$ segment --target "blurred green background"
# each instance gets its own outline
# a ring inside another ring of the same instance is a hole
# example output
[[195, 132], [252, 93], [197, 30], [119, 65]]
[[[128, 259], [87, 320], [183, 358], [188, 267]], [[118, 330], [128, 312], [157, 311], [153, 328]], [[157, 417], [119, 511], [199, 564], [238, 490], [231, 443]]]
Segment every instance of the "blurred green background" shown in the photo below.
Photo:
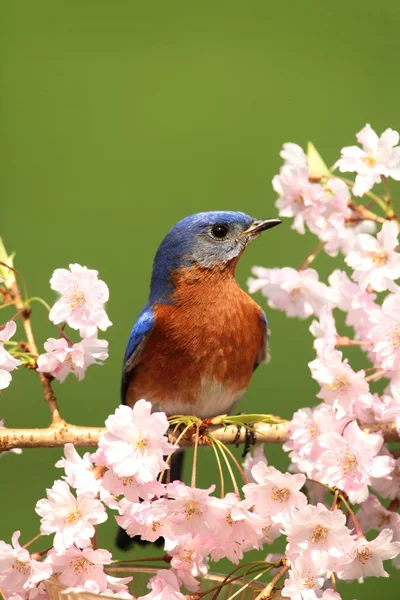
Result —
[[[276, 216], [271, 180], [281, 164], [279, 152], [283, 143], [290, 140], [304, 145], [311, 138], [330, 165], [337, 159], [341, 147], [354, 143], [354, 134], [368, 121], [379, 132], [389, 126], [399, 130], [399, 43], [400, 5], [397, 1], [341, 0], [329, 4], [318, 0], [269, 2], [265, 0], [240, 1], [48, 0], [1, 0], [0, 5], [0, 130], [1, 178], [0, 230], [9, 251], [17, 250], [16, 265], [28, 283], [30, 294], [42, 296], [51, 303], [56, 299], [48, 284], [53, 269], [77, 262], [97, 269], [110, 288], [109, 316], [115, 325], [104, 334], [110, 343], [110, 357], [103, 368], [92, 367], [81, 384], [71, 377], [63, 384], [54, 384], [62, 414], [68, 421], [99, 426], [119, 402], [119, 381], [122, 357], [131, 326], [147, 298], [153, 256], [164, 234], [177, 220], [193, 212], [218, 209], [243, 210], [259, 218]], [[314, 403], [316, 387], [311, 382], [307, 363], [314, 357], [308, 324], [268, 310], [272, 333], [272, 363], [257, 370], [240, 410], [278, 413], [288, 418], [296, 408]], [[53, 465], [62, 451], [39, 449], [1, 458], [1, 507], [0, 538], [8, 541], [14, 529], [22, 529], [24, 542], [37, 533], [39, 522], [33, 506], [60, 473]], [[269, 266], [296, 266], [316, 242], [311, 236], [299, 236], [286, 224], [264, 235], [243, 257], [237, 274], [243, 287], [253, 264]], [[8, 426], [47, 426], [49, 413], [42, 399], [40, 383], [31, 371], [14, 372], [12, 386], [1, 395], [0, 415]], [[362, 587], [341, 585], [344, 598], [373, 598], [378, 591], [389, 598], [393, 581], [372, 580]], [[39, 345], [54, 332], [41, 305], [34, 305], [33, 324]], [[200, 485], [210, 484], [211, 451], [202, 452]], [[288, 460], [279, 447], [267, 447], [268, 459], [283, 469]], [[100, 543], [112, 547], [115, 526], [111, 521], [100, 528]], [[319, 258], [316, 264], [324, 278], [341, 260]]]

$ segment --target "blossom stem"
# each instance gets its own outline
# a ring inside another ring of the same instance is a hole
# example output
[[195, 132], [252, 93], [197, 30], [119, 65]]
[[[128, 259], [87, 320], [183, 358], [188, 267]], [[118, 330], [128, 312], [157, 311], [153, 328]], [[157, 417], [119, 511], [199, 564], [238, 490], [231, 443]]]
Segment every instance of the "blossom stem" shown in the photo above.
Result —
[[341, 491], [338, 496], [345, 506], [353, 521], [358, 537], [365, 537], [361, 528], [354, 512], [350, 504], [345, 497], [345, 496]]
[[7, 599], [4, 593], [0, 587], [0, 598], [3, 600], [7, 600]]
[[143, 557], [135, 559], [118, 560], [114, 560], [112, 564], [124, 564], [142, 562], [164, 562], [169, 564], [171, 561], [171, 556], [167, 554], [163, 554], [165, 555], [147, 557]]
[[213, 440], [215, 441], [217, 445], [221, 452], [221, 454], [224, 460], [231, 478], [232, 484], [235, 492], [238, 497], [240, 497], [240, 494], [238, 486], [235, 477], [228, 459], [225, 452], [226, 451], [226, 447], [223, 443], [218, 440]]
[[32, 297], [27, 299], [26, 304], [29, 305], [33, 302], [35, 301], [41, 303], [50, 313], [51, 308], [49, 304], [43, 299], [39, 297]]
[[366, 377], [365, 379], [367, 382], [379, 379], [384, 376], [388, 372], [384, 369], [378, 371], [377, 372]]
[[[0, 265], [10, 270], [16, 275], [20, 278], [22, 284], [24, 289], [25, 297], [26, 299], [28, 296], [28, 292], [26, 283], [21, 273], [16, 269], [7, 264], [2, 261], [0, 261]], [[13, 297], [13, 294], [11, 290], [11, 294]], [[16, 282], [14, 285], [17, 287]]]
[[211, 444], [211, 446], [214, 452], [216, 460], [219, 473], [220, 481], [220, 495], [221, 499], [223, 498], [225, 494], [224, 483], [224, 478], [221, 461], [218, 452], [215, 442], [212, 438], [210, 438]]
[[14, 300], [3, 304], [0, 304], [0, 310], [4, 309], [5, 308], [9, 308], [7, 307], [14, 306], [15, 304]]
[[275, 586], [290, 568], [290, 562], [284, 557], [281, 561], [282, 566], [273, 578], [260, 594], [254, 600], [269, 600], [271, 593]]
[[334, 496], [331, 508], [331, 511], [335, 511], [337, 508], [338, 500], [339, 496], [339, 492], [340, 493], [338, 489], [336, 489], [334, 493]]
[[[241, 579], [245, 576], [251, 574], [256, 570], [261, 569], [261, 576], [264, 572], [266, 563], [265, 561], [254, 561], [252, 562], [240, 564], [229, 572], [225, 577], [221, 583], [198, 594], [199, 598], [204, 596], [213, 591], [216, 591], [211, 600], [216, 600], [220, 592], [224, 586], [230, 584], [237, 579]], [[233, 577], [232, 578], [233, 574], [245, 567], [249, 567], [249, 569], [243, 574]], [[274, 567], [273, 563], [267, 566], [268, 570]]]
[[23, 548], [27, 548], [41, 537], [43, 535], [40, 533], [38, 534], [25, 544], [24, 543]]
[[196, 487], [197, 462], [198, 457], [199, 435], [199, 430], [200, 426], [198, 423], [196, 427], [196, 432], [194, 448], [193, 459], [192, 472], [191, 483], [191, 487]]
[[226, 451], [229, 455], [236, 466], [242, 478], [244, 483], [246, 484], [249, 482], [248, 481], [242, 468], [240, 464], [230, 449], [224, 444], [224, 447]]
[[365, 340], [355, 340], [350, 338], [346, 336], [338, 336], [337, 339], [336, 343], [336, 347], [343, 346], [367, 346], [372, 344], [372, 342]]
[[[385, 213], [387, 209], [387, 205], [386, 203], [381, 197], [374, 193], [370, 191], [366, 191], [364, 195], [368, 197], [372, 200], [373, 200]], [[343, 177], [337, 177], [340, 179], [345, 183], [351, 188], [353, 188], [355, 182], [351, 180]]]
[[395, 214], [393, 209], [391, 193], [390, 189], [390, 185], [387, 177], [386, 176], [382, 176], [383, 184], [385, 189], [387, 206], [386, 213], [387, 218], [391, 219], [395, 217]]
[[308, 268], [309, 266], [323, 249], [324, 247], [324, 242], [319, 242], [316, 246], [306, 257], [303, 261], [297, 268], [298, 271], [304, 270]]

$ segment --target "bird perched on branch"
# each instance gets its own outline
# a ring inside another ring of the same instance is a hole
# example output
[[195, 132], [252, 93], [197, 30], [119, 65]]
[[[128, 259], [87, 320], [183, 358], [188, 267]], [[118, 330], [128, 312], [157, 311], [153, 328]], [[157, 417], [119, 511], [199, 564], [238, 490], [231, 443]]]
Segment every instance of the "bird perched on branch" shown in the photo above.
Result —
[[[160, 245], [154, 261], [149, 300], [134, 325], [126, 349], [122, 380], [122, 402], [132, 407], [141, 397], [151, 402], [154, 411], [163, 411], [169, 416], [181, 414], [195, 415], [203, 419], [231, 412], [248, 387], [253, 371], [268, 358], [268, 326], [264, 310], [238, 286], [235, 276], [235, 268], [244, 250], [260, 233], [281, 223], [280, 219], [257, 220], [241, 212], [217, 211], [196, 214], [183, 219], [173, 226]], [[171, 480], [181, 479], [183, 452], [173, 454], [171, 468]], [[121, 529], [116, 543], [125, 550], [132, 541]]]

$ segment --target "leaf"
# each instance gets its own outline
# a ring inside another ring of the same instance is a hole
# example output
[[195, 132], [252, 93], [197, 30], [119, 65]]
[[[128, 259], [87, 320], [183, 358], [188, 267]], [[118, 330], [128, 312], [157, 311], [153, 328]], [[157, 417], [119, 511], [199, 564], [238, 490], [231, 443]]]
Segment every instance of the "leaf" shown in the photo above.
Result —
[[15, 275], [14, 271], [12, 270], [13, 266], [13, 261], [15, 256], [15, 252], [10, 255], [7, 254], [2, 238], [0, 236], [0, 262], [12, 268], [10, 269], [0, 263], [0, 279], [3, 279], [5, 284], [8, 289], [16, 282]]
[[310, 178], [319, 180], [323, 177], [331, 177], [331, 173], [315, 147], [312, 142], [308, 142], [307, 147], [307, 163], [310, 169]]

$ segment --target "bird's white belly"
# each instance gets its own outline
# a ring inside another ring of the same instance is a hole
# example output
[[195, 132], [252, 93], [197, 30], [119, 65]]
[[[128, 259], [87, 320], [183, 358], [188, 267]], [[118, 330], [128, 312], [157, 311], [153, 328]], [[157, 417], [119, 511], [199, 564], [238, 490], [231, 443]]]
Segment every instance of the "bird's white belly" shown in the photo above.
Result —
[[153, 405], [153, 411], [163, 411], [169, 416], [182, 414], [191, 415], [204, 419], [224, 414], [230, 414], [233, 410], [236, 404], [244, 394], [246, 389], [234, 392], [216, 380], [211, 378], [202, 378], [201, 384], [195, 403], [189, 403], [177, 396], [176, 398], [164, 399], [161, 402], [156, 399], [151, 400]]

